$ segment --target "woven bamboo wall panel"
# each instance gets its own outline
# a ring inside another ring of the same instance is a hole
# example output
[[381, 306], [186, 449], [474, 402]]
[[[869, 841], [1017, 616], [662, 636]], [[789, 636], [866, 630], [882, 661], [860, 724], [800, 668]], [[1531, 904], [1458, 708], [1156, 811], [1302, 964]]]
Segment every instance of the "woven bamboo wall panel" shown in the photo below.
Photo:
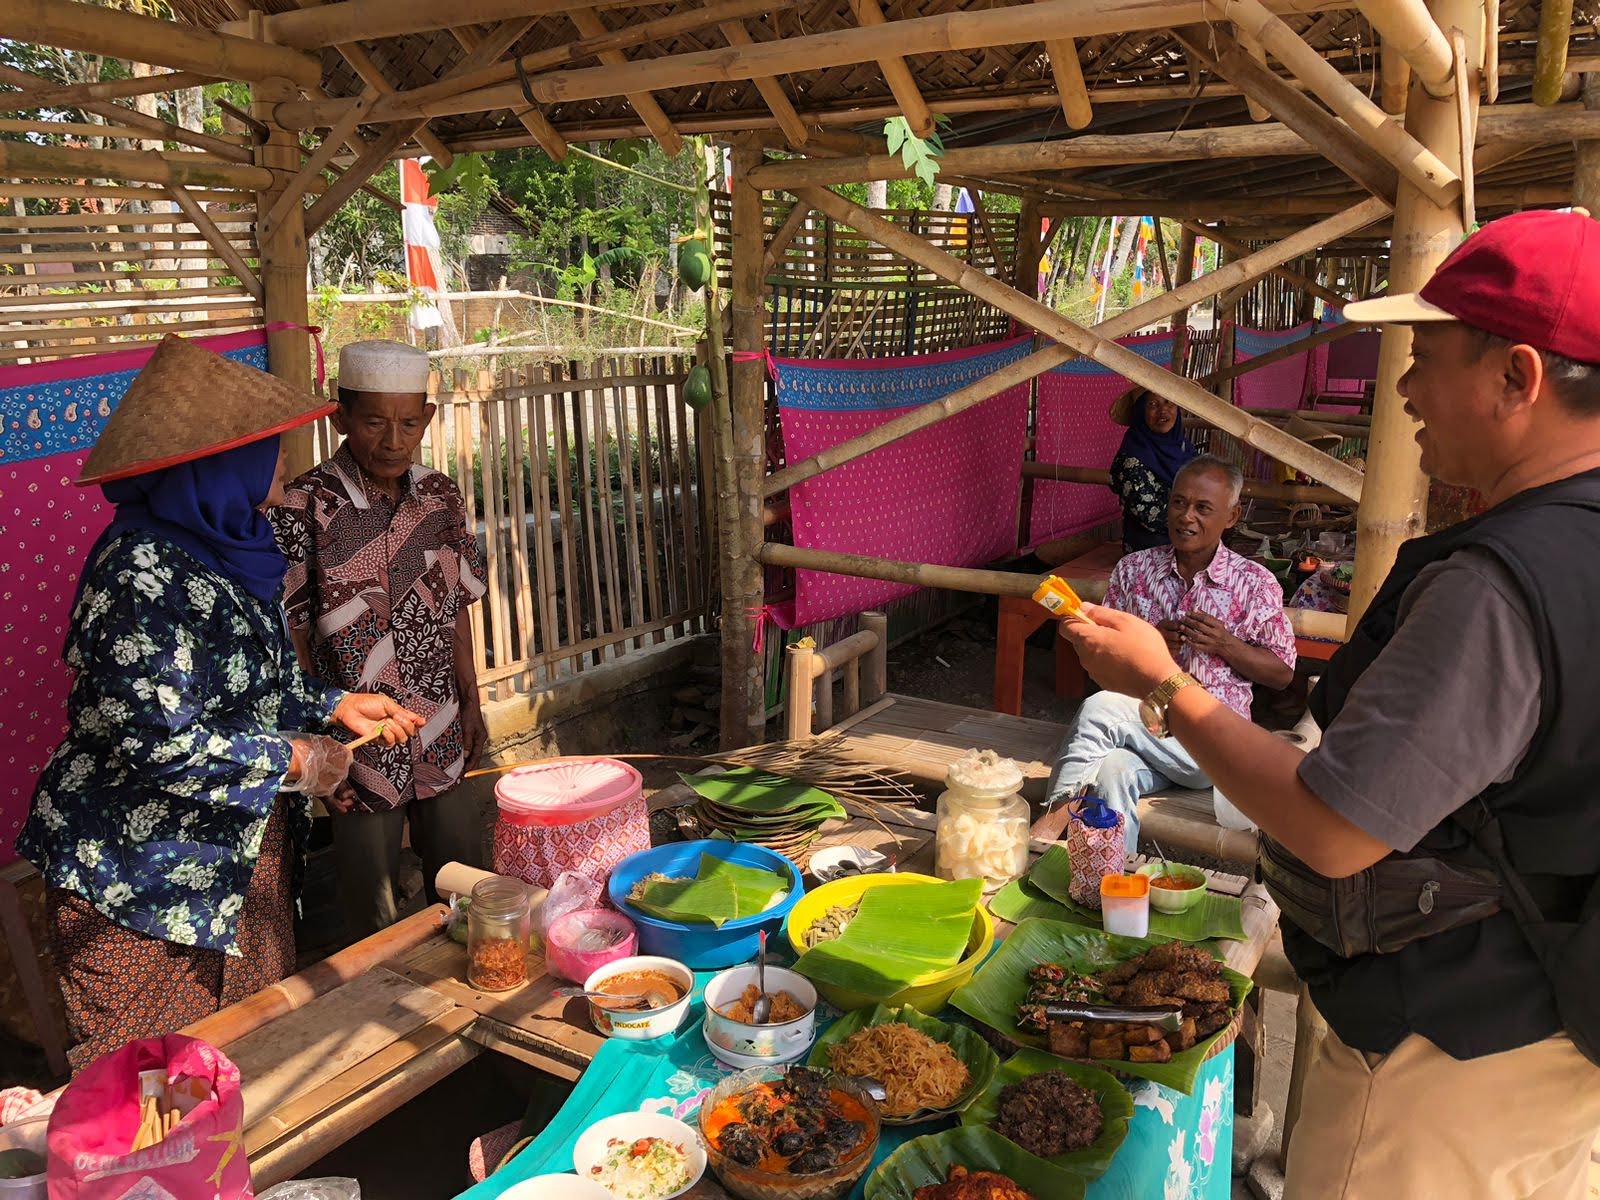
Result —
[[[16, 184], [0, 181], [0, 262], [0, 363], [36, 361], [96, 353], [119, 344], [158, 338], [169, 332], [189, 334], [258, 326], [263, 320], [260, 304], [199, 230], [160, 187], [96, 186], [82, 182]], [[190, 191], [218, 232], [252, 270], [257, 268], [255, 195], [231, 191]]]

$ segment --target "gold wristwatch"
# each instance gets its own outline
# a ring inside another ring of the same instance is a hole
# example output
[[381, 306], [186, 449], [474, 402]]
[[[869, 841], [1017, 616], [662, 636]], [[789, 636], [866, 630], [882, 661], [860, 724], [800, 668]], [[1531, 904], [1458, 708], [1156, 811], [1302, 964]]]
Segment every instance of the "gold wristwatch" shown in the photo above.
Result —
[[1173, 698], [1182, 688], [1192, 685], [1199, 686], [1198, 681], [1187, 672], [1179, 671], [1166, 678], [1140, 702], [1139, 713], [1142, 724], [1153, 735], [1159, 737], [1169, 737], [1168, 709]]

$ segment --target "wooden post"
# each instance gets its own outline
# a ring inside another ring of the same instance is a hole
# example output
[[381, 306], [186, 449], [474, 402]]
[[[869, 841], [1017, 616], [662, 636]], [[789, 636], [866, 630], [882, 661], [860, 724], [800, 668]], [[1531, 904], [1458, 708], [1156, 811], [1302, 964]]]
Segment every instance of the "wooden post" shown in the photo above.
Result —
[[[303, 211], [298, 197], [293, 199], [280, 219], [264, 231], [258, 223], [260, 280], [265, 324], [309, 325], [307, 289], [308, 250]], [[272, 130], [267, 141], [257, 148], [257, 165], [296, 175], [302, 162], [298, 137], [271, 122], [272, 105], [298, 97], [298, 89], [289, 80], [271, 79], [252, 85], [252, 114]], [[310, 336], [298, 328], [267, 333], [270, 372], [299, 390], [312, 388]], [[283, 435], [291, 479], [315, 465], [312, 426], [305, 425]], [[257, 193], [257, 217], [272, 212], [284, 195], [283, 183]]]
[[[1388, 574], [1401, 543], [1425, 530], [1427, 481], [1420, 468], [1420, 449], [1414, 438], [1416, 424], [1405, 412], [1396, 384], [1409, 365], [1411, 338], [1409, 326], [1383, 326], [1363, 498], [1358, 512], [1356, 573], [1348, 606], [1352, 628]], [[1388, 275], [1390, 294], [1415, 292], [1461, 239], [1464, 232], [1459, 204], [1440, 206], [1403, 178], [1397, 198]], [[1406, 107], [1406, 130], [1457, 171], [1472, 169], [1461, 161], [1457, 110], [1453, 94], [1435, 99], [1419, 76], [1414, 77]], [[1473, 75], [1467, 90], [1475, 112], [1478, 92], [1477, 69], [1483, 53], [1481, 5], [1474, 0], [1430, 0], [1429, 9], [1441, 30], [1459, 29], [1467, 36], [1467, 61]]]
[[1043, 251], [1041, 232], [1040, 198], [1037, 193], [1030, 191], [1023, 196], [1019, 212], [1015, 248], [1015, 264], [1014, 287], [1029, 297], [1037, 298], [1039, 290], [1039, 266]]
[[[1574, 143], [1574, 171], [1571, 201], [1573, 205], [1585, 208], [1593, 215], [1600, 214], [1600, 140], [1583, 140]], [[1588, 110], [1600, 109], [1600, 75], [1590, 73], [1583, 76], [1582, 102]]]
[[[1174, 288], [1180, 288], [1192, 281], [1197, 236], [1193, 228], [1185, 225], [1180, 231], [1174, 280]], [[1173, 315], [1174, 328], [1187, 325], [1189, 312], [1187, 307]], [[1161, 217], [1157, 216], [1153, 220], [1159, 221]]]
[[1533, 80], [1532, 95], [1535, 104], [1548, 106], [1559, 102], [1562, 94], [1573, 11], [1573, 0], [1544, 0], [1541, 6], [1540, 23]]
[[886, 613], [879, 611], [868, 611], [861, 614], [860, 620], [862, 629], [872, 633], [877, 639], [875, 646], [866, 656], [865, 677], [862, 686], [862, 701], [869, 706], [881, 700], [887, 692], [888, 619]]

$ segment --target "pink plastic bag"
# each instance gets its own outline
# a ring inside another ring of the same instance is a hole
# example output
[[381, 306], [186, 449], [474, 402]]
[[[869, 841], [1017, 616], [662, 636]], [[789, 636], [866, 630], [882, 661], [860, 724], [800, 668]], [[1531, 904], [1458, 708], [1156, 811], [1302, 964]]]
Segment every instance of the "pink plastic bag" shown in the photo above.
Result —
[[[205, 1042], [178, 1034], [135, 1041], [97, 1059], [73, 1079], [58, 1099], [47, 1131], [49, 1200], [245, 1200], [254, 1196], [243, 1141], [243, 1100], [238, 1069], [227, 1057]], [[148, 1149], [130, 1152], [141, 1125], [141, 1072], [172, 1086], [181, 1120], [172, 1133]]]

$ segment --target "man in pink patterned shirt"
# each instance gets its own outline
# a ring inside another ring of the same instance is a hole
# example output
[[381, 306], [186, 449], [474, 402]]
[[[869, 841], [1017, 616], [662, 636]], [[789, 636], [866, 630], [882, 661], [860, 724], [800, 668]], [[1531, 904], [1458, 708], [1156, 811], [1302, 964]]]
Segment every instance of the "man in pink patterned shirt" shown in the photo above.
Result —
[[[1239, 519], [1242, 474], [1235, 464], [1204, 454], [1183, 465], [1168, 495], [1168, 526], [1171, 544], [1126, 555], [1113, 571], [1104, 604], [1139, 616], [1163, 631], [1178, 663], [1225, 705], [1249, 719], [1253, 683], [1279, 689], [1291, 682], [1296, 656], [1294, 635], [1283, 610], [1283, 590], [1270, 572], [1222, 545], [1223, 534]], [[1212, 785], [1176, 738], [1153, 736], [1142, 724], [1136, 699], [1104, 690], [1085, 700], [1057, 757], [1047, 794], [1050, 804], [1073, 797], [1087, 783], [1125, 817], [1130, 852], [1138, 843], [1138, 798], [1174, 784], [1196, 789]]]

